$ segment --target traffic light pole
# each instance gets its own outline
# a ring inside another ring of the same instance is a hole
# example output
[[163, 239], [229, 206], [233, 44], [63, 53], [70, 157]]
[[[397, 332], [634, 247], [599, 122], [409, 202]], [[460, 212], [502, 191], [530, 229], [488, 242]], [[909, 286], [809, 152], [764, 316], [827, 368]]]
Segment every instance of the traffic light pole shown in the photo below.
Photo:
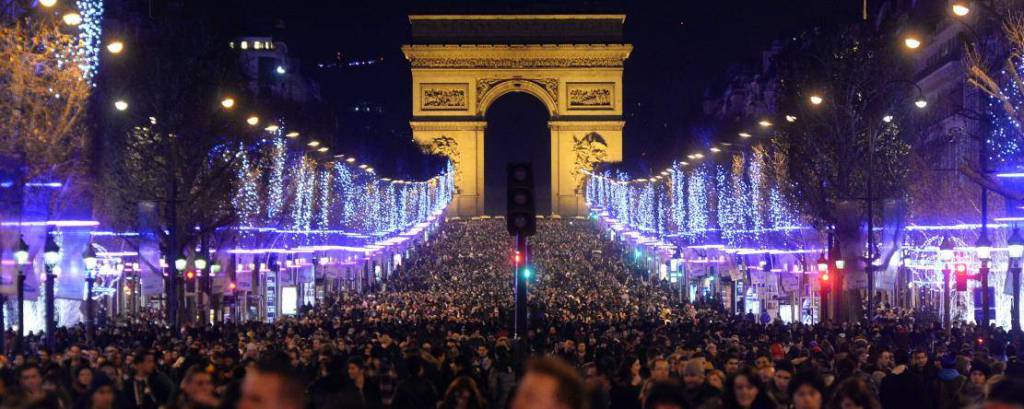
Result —
[[515, 279], [515, 323], [514, 327], [516, 339], [525, 342], [527, 335], [528, 322], [527, 311], [528, 277], [525, 276], [524, 272], [529, 256], [527, 249], [527, 237], [524, 235], [515, 235], [516, 254], [523, 256], [516, 258], [514, 275]]

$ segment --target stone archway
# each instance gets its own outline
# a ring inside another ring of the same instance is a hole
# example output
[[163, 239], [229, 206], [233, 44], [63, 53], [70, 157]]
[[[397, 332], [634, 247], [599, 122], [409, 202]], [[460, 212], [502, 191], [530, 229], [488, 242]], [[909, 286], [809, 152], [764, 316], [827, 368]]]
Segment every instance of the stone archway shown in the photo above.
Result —
[[448, 156], [455, 165], [457, 194], [450, 209], [451, 214], [463, 216], [481, 215], [484, 210], [484, 115], [494, 101], [509, 92], [526, 92], [539, 99], [550, 112], [551, 154], [551, 213], [567, 216], [585, 214], [582, 195], [577, 191], [582, 179], [580, 169], [589, 169], [597, 162], [616, 162], [622, 160], [622, 68], [633, 47], [622, 42], [624, 15], [411, 15], [413, 43], [402, 47], [412, 67], [413, 89], [413, 119], [410, 123], [414, 140], [428, 150]]

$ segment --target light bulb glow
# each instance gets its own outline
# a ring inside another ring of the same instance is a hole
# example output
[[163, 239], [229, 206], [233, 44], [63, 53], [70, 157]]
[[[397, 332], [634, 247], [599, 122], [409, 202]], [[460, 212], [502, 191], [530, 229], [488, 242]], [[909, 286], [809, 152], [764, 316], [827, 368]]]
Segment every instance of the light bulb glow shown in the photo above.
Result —
[[225, 98], [221, 101], [221, 105], [225, 108], [229, 109], [235, 106], [235, 101], [233, 98], [227, 97], [229, 98]]
[[126, 101], [122, 100], [118, 100], [114, 102], [114, 106], [116, 110], [120, 111], [124, 111], [128, 109], [128, 104]]
[[823, 103], [823, 99], [821, 96], [817, 95], [811, 95], [809, 98], [810, 102], [815, 105], [819, 105]]
[[65, 24], [69, 26], [79, 26], [82, 22], [82, 16], [76, 12], [70, 12], [63, 15], [62, 19]]
[[124, 48], [124, 43], [120, 41], [112, 41], [106, 47], [109, 52], [113, 54], [118, 54], [122, 52]]
[[258, 125], [259, 121], [259, 117], [257, 116], [249, 116], [246, 121], [250, 126], [254, 126]]
[[971, 11], [969, 7], [961, 3], [955, 3], [952, 7], [952, 11], [954, 15], [962, 17], [968, 15]]
[[920, 47], [922, 42], [918, 39], [914, 37], [908, 37], [904, 39], [904, 44], [907, 48], [912, 49], [916, 49]]

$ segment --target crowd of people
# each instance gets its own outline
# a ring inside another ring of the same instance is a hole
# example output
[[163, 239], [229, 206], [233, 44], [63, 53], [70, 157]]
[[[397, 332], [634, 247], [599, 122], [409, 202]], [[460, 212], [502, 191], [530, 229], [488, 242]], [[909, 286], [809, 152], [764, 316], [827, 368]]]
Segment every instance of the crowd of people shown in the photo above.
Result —
[[528, 335], [524, 341], [513, 338], [513, 251], [503, 220], [449, 221], [431, 241], [420, 246], [379, 293], [336, 293], [300, 315], [272, 322], [223, 323], [212, 327], [196, 324], [170, 329], [153, 317], [132, 317], [108, 322], [89, 346], [80, 327], [60, 329], [54, 349], [36, 348], [0, 359], [0, 408], [275, 408], [512, 409], [699, 408], [905, 408], [948, 409], [974, 407], [1024, 408], [1024, 369], [1019, 361], [1021, 335], [963, 324], [948, 330], [901, 315], [881, 315], [871, 322], [806, 324], [765, 323], [753, 316], [731, 314], [720, 308], [679, 303], [670, 290], [631, 267], [622, 244], [607, 239], [595, 225], [585, 220], [539, 220], [537, 236], [530, 237], [528, 259], [531, 267]]

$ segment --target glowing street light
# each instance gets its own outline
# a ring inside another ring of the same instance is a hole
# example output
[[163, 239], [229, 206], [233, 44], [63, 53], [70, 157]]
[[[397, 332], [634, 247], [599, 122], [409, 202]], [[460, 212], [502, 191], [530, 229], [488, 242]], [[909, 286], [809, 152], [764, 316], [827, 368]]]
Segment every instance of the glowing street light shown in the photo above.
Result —
[[47, 8], [51, 8], [56, 5], [57, 1], [58, 0], [39, 0], [39, 4], [44, 7]]
[[114, 102], [114, 106], [116, 110], [120, 111], [124, 111], [128, 109], [128, 104], [126, 101], [122, 100], [118, 100]]
[[923, 109], [927, 107], [928, 103], [925, 99], [919, 99], [914, 102], [915, 106], [920, 109]]
[[357, 160], [353, 157], [348, 157], [345, 161], [348, 163], [353, 163]]
[[246, 121], [250, 126], [254, 126], [258, 125], [259, 121], [259, 117], [254, 115], [249, 117], [248, 117]]
[[894, 119], [892, 115], [885, 115], [882, 119], [884, 122], [889, 123]]
[[290, 132], [288, 132], [285, 136], [289, 138], [295, 138], [301, 135], [299, 134], [301, 133], [294, 131]]
[[797, 119], [797, 117], [793, 115], [786, 115], [785, 117], [786, 121], [792, 123], [796, 121]]
[[823, 99], [820, 95], [814, 94], [809, 97], [810, 102], [814, 105], [819, 105], [823, 103]]
[[918, 39], [914, 37], [910, 36], [911, 37], [906, 37], [904, 40], [904, 45], [909, 49], [916, 49], [920, 47], [922, 42]]
[[759, 125], [763, 128], [767, 128], [772, 126], [773, 125], [770, 121], [766, 120], [761, 120], [760, 122], [759, 120]]
[[265, 131], [270, 132], [275, 132], [281, 128], [279, 126], [275, 124], [271, 124], [264, 128]]
[[286, 69], [282, 66], [278, 65], [275, 70], [278, 75], [283, 75], [286, 73]]
[[752, 136], [750, 133], [746, 132], [740, 132], [738, 135], [743, 138], [751, 138]]
[[62, 19], [65, 24], [69, 26], [76, 26], [80, 25], [83, 21], [81, 15], [76, 12], [70, 12], [63, 15]]
[[328, 147], [324, 146], [325, 147], [321, 147], [316, 151], [323, 153], [327, 152], [329, 149]]
[[228, 98], [224, 98], [221, 102], [221, 105], [225, 108], [229, 109], [234, 107], [235, 105], [235, 101], [233, 98], [227, 97]]
[[118, 54], [122, 52], [124, 48], [124, 43], [120, 41], [111, 41], [106, 47], [109, 52], [113, 54]]
[[314, 140], [307, 143], [307, 146], [315, 148], [316, 147], [320, 145], [320, 142], [316, 140]]
[[962, 3], [954, 3], [952, 6], [952, 11], [955, 16], [963, 17], [969, 14], [971, 10], [968, 6]]

